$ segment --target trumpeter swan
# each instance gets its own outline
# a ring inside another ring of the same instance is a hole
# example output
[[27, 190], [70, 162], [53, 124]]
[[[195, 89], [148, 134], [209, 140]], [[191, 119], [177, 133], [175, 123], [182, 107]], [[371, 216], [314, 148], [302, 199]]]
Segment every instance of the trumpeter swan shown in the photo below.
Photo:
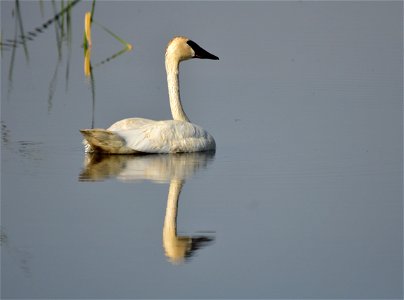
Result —
[[182, 107], [179, 88], [179, 64], [182, 61], [194, 58], [218, 60], [219, 58], [203, 49], [193, 41], [185, 37], [174, 37], [168, 44], [165, 55], [165, 64], [170, 105], [173, 120], [156, 121], [142, 118], [132, 118], [120, 120], [112, 125], [107, 129], [88, 129], [80, 130], [85, 139], [84, 143], [86, 152], [98, 152], [114, 154], [151, 153], [165, 153], [194, 152], [211, 150], [215, 150], [215, 142], [212, 136], [201, 127], [190, 122]]

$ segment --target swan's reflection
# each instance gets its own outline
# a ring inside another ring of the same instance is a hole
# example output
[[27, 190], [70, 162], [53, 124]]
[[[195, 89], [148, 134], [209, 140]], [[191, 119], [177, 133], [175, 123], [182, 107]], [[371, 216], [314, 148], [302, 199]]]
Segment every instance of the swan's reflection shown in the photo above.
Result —
[[205, 235], [197, 236], [177, 236], [177, 217], [179, 196], [186, 179], [193, 175], [199, 169], [204, 168], [214, 159], [214, 152], [206, 152], [204, 153], [194, 153], [154, 155], [135, 156], [117, 155], [86, 155], [85, 160], [85, 166], [79, 178], [82, 181], [98, 181], [110, 178], [116, 178], [121, 181], [130, 182], [142, 180], [149, 180], [161, 183], [170, 182], [169, 188], [166, 211], [163, 228], [163, 246], [165, 254], [170, 262], [176, 264], [186, 261], [195, 254], [195, 251], [212, 243], [215, 237]]

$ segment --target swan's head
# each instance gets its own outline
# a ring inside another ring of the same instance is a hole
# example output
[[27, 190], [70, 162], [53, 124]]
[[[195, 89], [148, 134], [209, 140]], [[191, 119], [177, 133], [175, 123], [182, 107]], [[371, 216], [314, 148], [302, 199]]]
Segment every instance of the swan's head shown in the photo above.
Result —
[[219, 58], [200, 47], [200, 46], [191, 40], [185, 37], [174, 37], [168, 44], [166, 51], [166, 58], [177, 60], [178, 62], [189, 59], [193, 58], [206, 59], [219, 60]]

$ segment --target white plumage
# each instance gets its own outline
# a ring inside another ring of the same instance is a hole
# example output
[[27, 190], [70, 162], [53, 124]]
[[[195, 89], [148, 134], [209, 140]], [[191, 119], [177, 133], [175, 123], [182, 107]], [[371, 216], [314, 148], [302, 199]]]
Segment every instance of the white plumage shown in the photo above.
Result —
[[158, 121], [140, 118], [131, 118], [118, 121], [112, 125], [107, 129], [88, 129], [80, 130], [85, 139], [84, 142], [86, 152], [98, 152], [114, 154], [155, 153], [170, 153], [206, 151], [215, 149], [215, 142], [212, 136], [201, 127], [190, 122], [182, 107], [179, 89], [179, 63], [184, 60], [195, 58], [217, 59], [219, 58], [201, 48], [194, 42], [184, 37], [175, 37], [169, 43], [166, 50], [165, 61], [167, 76], [168, 89], [170, 104], [173, 120]]

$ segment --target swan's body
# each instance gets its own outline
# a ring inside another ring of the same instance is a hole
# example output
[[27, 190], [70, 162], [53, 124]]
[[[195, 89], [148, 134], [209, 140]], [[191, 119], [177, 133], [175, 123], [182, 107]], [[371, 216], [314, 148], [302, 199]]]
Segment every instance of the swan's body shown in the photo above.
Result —
[[201, 127], [190, 122], [182, 107], [179, 89], [179, 62], [193, 58], [204, 58], [217, 60], [218, 58], [204, 50], [192, 41], [184, 37], [176, 37], [169, 42], [166, 50], [165, 59], [170, 106], [173, 120], [158, 121], [140, 118], [131, 118], [118, 121], [112, 125], [107, 129], [86, 129], [81, 131], [85, 139], [84, 143], [86, 152], [100, 152], [114, 154], [155, 153], [169, 153], [206, 151], [215, 149], [215, 142], [212, 136]]

